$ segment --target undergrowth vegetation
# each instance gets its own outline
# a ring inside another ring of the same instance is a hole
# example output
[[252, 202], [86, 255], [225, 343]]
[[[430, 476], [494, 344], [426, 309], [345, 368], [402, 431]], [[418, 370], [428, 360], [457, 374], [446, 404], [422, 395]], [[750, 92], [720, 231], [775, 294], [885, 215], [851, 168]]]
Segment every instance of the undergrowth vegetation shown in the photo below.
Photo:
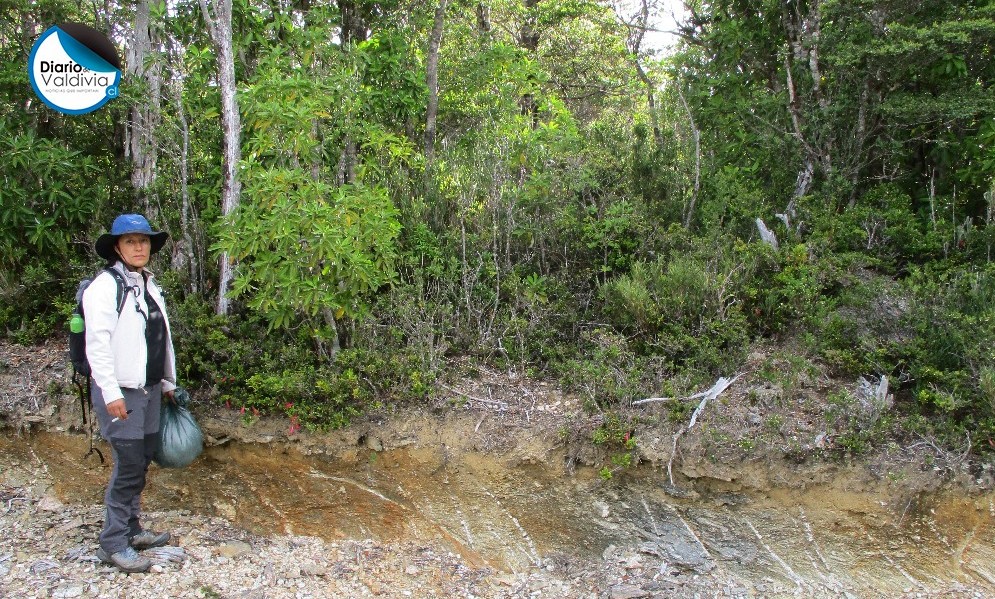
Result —
[[[655, 56], [633, 35], [641, 29], [601, 2], [483, 2], [473, 11], [462, 4], [386, 3], [242, 3], [234, 7], [237, 113], [243, 118], [239, 146], [224, 136], [214, 44], [198, 3], [184, 0], [151, 11], [157, 50], [137, 54], [149, 79], [125, 77], [119, 98], [90, 115], [59, 116], [33, 97], [25, 69], [35, 24], [94, 18], [121, 32], [133, 30], [131, 10], [51, 0], [40, 16], [32, 3], [12, 2], [0, 36], [0, 335], [24, 344], [62, 333], [78, 281], [97, 269], [92, 243], [118, 212], [146, 212], [172, 239], [152, 265], [166, 285], [182, 382], [202, 388], [201, 396], [253, 419], [267, 413], [316, 430], [342, 426], [361, 413], [431, 400], [455, 361], [557, 381], [603, 423], [596, 441], [624, 463], [633, 441], [622, 413], [632, 401], [648, 397], [686, 397], [744, 369], [757, 346], [780, 348], [779, 366], [750, 374], [782, 390], [803, 387], [812, 367], [838, 382], [888, 379], [895, 404], [873, 422], [862, 420], [858, 400], [837, 388], [821, 415], [846, 453], [867, 451], [890, 433], [923, 435], [976, 453], [995, 451], [995, 129], [990, 91], [995, 72], [991, 2], [925, 0], [913, 11], [895, 2], [756, 4], [718, 0], [700, 4], [670, 56]], [[234, 264], [227, 314], [217, 316], [222, 258]], [[695, 405], [675, 400], [667, 418], [684, 423]], [[233, 180], [225, 181], [227, 149], [241, 152]], [[130, 129], [138, 113], [154, 126], [138, 134]], [[235, 209], [221, 214], [233, 189], [242, 189]], [[762, 426], [771, 438], [785, 426], [775, 418]]]

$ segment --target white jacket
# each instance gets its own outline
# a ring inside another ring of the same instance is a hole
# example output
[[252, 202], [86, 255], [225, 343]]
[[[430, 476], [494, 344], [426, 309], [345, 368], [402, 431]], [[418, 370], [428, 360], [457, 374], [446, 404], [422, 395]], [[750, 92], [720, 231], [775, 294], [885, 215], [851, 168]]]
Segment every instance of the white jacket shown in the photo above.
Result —
[[[128, 271], [119, 260], [113, 267], [123, 274], [129, 288], [125, 290], [124, 305], [119, 317], [117, 313], [117, 283], [111, 274], [103, 271], [94, 279], [84, 292], [82, 300], [85, 322], [86, 352], [94, 381], [100, 389], [105, 402], [109, 403], [123, 397], [121, 387], [137, 389], [160, 381], [146, 381], [147, 346], [145, 335], [145, 317], [136, 310], [136, 304], [146, 316], [148, 312], [144, 293], [136, 292], [146, 287], [141, 273]], [[166, 358], [162, 388], [165, 393], [176, 388], [175, 357], [166, 309], [162, 294], [151, 273], [146, 270], [148, 277], [148, 292], [161, 309], [166, 326]]]

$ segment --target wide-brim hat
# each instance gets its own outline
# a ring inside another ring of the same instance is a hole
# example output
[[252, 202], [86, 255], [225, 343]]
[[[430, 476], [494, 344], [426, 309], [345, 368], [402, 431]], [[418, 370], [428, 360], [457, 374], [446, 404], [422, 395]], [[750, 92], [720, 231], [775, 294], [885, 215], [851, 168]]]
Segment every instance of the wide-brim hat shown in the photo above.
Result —
[[157, 253], [164, 245], [168, 238], [168, 233], [153, 231], [148, 221], [144, 216], [136, 214], [122, 214], [115, 219], [109, 232], [100, 236], [95, 243], [95, 250], [99, 256], [109, 261], [117, 260], [118, 256], [114, 249], [118, 239], [123, 235], [130, 234], [143, 234], [149, 236], [151, 241], [151, 254]]

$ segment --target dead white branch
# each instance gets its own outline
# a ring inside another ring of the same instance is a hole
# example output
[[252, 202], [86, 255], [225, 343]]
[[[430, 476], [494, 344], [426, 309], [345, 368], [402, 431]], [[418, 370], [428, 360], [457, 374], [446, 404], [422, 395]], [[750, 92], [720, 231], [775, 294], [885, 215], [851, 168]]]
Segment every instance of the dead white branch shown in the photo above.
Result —
[[[678, 439], [686, 432], [693, 428], [709, 400], [715, 399], [724, 391], [743, 375], [741, 373], [731, 378], [720, 377], [716, 382], [709, 390], [690, 396], [684, 399], [693, 399], [702, 398], [700, 403], [693, 413], [688, 425], [679, 430], [673, 437], [672, 451], [668, 464], [668, 475], [671, 486], [674, 482], [672, 471], [673, 462], [677, 452]], [[645, 402], [650, 400], [642, 400], [638, 402], [634, 402], [634, 405]], [[652, 400], [664, 400], [668, 398], [649, 398]]]
[[648, 398], [632, 402], [632, 406], [640, 405], [648, 403], [657, 402], [665, 402], [674, 401], [676, 398], [662, 397], [654, 397], [652, 398]]
[[[703, 404], [709, 399], [713, 399], [723, 392], [729, 386], [742, 375], [740, 374], [731, 379], [722, 377], [717, 380], [713, 387], [705, 391], [688, 396], [680, 399], [683, 401], [705, 398], [702, 403]], [[675, 400], [678, 398], [658, 397], [653, 397], [632, 402], [633, 406], [654, 402], [666, 402]], [[692, 427], [698, 413], [697, 409], [690, 425]], [[699, 405], [700, 410], [703, 405]]]
[[498, 406], [503, 409], [508, 407], [506, 403], [494, 400], [479, 398], [450, 387], [441, 383], [436, 383], [441, 387], [451, 392], [471, 400], [486, 404]]
[[766, 225], [762, 219], [756, 218], [755, 222], [762, 240], [776, 250], [777, 250], [779, 246], [775, 234]]

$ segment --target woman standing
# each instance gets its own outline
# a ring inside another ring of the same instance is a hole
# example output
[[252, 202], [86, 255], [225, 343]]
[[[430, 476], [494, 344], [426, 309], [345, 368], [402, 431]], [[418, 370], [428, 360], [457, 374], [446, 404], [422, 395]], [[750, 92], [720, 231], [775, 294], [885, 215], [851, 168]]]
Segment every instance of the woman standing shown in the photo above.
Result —
[[[100, 236], [95, 245], [96, 252], [124, 279], [124, 290], [120, 296], [118, 278], [106, 271], [100, 273], [85, 290], [82, 300], [86, 323], [86, 354], [91, 368], [93, 407], [98, 419], [102, 437], [110, 443], [114, 458], [114, 466], [105, 495], [105, 520], [97, 553], [99, 558], [125, 572], [146, 572], [152, 563], [136, 551], [166, 545], [171, 537], [168, 532], [157, 533], [143, 529], [140, 523], [140, 498], [146, 483], [146, 474], [158, 442], [161, 400], [172, 401], [176, 383], [175, 359], [162, 292], [146, 267], [151, 257], [162, 248], [169, 234], [154, 231], [146, 219], [138, 214], [122, 214], [114, 220], [110, 232]], [[123, 304], [119, 311], [119, 297]]]

